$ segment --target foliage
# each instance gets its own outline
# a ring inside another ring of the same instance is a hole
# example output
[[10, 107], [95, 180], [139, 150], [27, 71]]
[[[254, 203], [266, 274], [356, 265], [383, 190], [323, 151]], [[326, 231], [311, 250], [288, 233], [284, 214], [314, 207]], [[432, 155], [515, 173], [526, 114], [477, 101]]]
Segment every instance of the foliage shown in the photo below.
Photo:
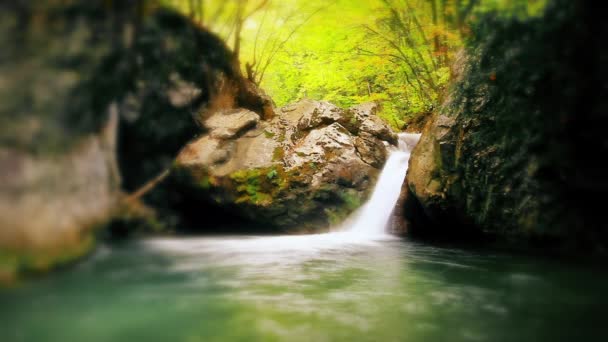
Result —
[[[201, 22], [222, 35], [226, 41], [237, 42], [244, 74], [267, 90], [279, 107], [304, 98], [326, 100], [345, 107], [373, 100], [384, 104], [380, 116], [396, 129], [400, 129], [417, 116], [427, 114], [436, 108], [450, 79], [450, 65], [455, 53], [463, 46], [463, 42], [470, 33], [470, 22], [481, 13], [495, 10], [505, 15], [524, 17], [537, 12], [543, 7], [545, 1], [497, 0], [379, 0], [365, 1], [337, 0], [330, 2], [319, 0], [295, 0], [285, 1], [241, 0], [221, 1], [203, 0], [205, 18]], [[191, 13], [197, 10], [192, 1], [166, 0], [171, 4]], [[211, 12], [222, 14], [211, 18]], [[238, 15], [239, 7], [245, 15]]]

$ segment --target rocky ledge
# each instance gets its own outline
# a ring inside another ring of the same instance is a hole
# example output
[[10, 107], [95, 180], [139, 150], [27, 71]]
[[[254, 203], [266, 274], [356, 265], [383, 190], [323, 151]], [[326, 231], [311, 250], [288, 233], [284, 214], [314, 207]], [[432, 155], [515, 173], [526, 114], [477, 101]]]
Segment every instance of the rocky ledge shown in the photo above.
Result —
[[246, 109], [235, 109], [219, 111], [205, 121], [206, 133], [184, 147], [178, 156], [174, 166], [173, 179], [196, 196], [221, 207], [230, 209], [241, 216], [261, 224], [289, 231], [313, 231], [324, 230], [339, 221], [359, 206], [369, 193], [386, 158], [387, 146], [397, 142], [396, 134], [376, 115], [379, 106], [369, 102], [346, 110], [327, 102], [304, 100], [277, 110], [277, 116], [268, 121], [262, 121], [257, 114]]

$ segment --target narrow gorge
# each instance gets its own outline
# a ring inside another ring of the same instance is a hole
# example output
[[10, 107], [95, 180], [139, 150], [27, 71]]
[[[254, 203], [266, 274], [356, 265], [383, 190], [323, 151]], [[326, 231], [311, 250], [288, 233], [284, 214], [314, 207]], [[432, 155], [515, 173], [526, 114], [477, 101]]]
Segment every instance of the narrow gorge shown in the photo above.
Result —
[[607, 306], [608, 225], [600, 214], [608, 187], [604, 157], [608, 155], [608, 139], [602, 130], [608, 125], [608, 50], [604, 43], [608, 26], [590, 2], [562, 0], [359, 0], [191, 0], [74, 1], [0, 2], [0, 341], [538, 341], [607, 340], [603, 322]]

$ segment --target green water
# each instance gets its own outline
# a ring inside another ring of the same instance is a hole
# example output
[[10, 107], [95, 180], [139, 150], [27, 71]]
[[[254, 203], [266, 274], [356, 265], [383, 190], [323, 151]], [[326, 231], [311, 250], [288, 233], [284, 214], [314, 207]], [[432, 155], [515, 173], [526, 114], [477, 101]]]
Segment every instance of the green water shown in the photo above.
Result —
[[367, 341], [573, 341], [577, 339], [608, 341], [608, 275], [602, 269], [523, 256], [437, 247], [396, 239], [369, 240], [333, 234], [322, 236], [254, 237], [223, 237], [184, 239], [152, 239], [99, 248], [95, 255], [72, 268], [0, 293], [0, 341]]

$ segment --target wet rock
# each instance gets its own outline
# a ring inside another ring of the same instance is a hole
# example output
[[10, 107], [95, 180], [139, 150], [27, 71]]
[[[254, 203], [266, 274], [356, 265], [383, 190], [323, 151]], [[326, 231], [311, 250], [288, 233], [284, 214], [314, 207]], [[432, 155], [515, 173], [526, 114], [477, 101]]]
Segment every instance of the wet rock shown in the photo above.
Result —
[[344, 116], [344, 111], [329, 102], [321, 101], [304, 100], [295, 104], [294, 114], [300, 117], [298, 121], [297, 128], [303, 131], [312, 129], [323, 125], [327, 125], [336, 122], [340, 122]]
[[[376, 177], [386, 158], [386, 147], [390, 142], [384, 142], [374, 135], [360, 129], [363, 120], [353, 120], [355, 110], [345, 110], [327, 102], [305, 100], [276, 111], [278, 115], [272, 120], [243, 125], [243, 120], [237, 120], [241, 126], [235, 127], [225, 114], [218, 113], [211, 117], [213, 124], [206, 123], [210, 131], [208, 135], [201, 137], [184, 148], [177, 159], [175, 177], [192, 191], [222, 207], [229, 208], [243, 217], [284, 230], [298, 230], [317, 231], [327, 229], [331, 223], [336, 223], [362, 203], [370, 191]], [[217, 135], [213, 132], [226, 130], [225, 126], [229, 126], [231, 132], [242, 131], [238, 134]], [[374, 120], [374, 110], [367, 110], [363, 114], [367, 120]], [[217, 151], [223, 151], [220, 156], [228, 158], [217, 158]], [[240, 109], [234, 113], [244, 113]]]
[[386, 148], [380, 139], [377, 138], [366, 132], [362, 132], [354, 139], [355, 147], [361, 158], [364, 162], [376, 168], [380, 168], [387, 156], [386, 153]]
[[[466, 238], [469, 234], [488, 235], [497, 240], [606, 253], [608, 242], [608, 225], [601, 215], [603, 202], [596, 199], [608, 195], [607, 170], [603, 156], [608, 155], [606, 140], [606, 69], [602, 59], [608, 56], [605, 46], [597, 45], [583, 52], [575, 42], [586, 41], [596, 36], [599, 28], [586, 23], [594, 8], [583, 2], [556, 0], [550, 3], [543, 15], [528, 20], [484, 18], [486, 27], [492, 27], [492, 34], [472, 36], [472, 49], [460, 54], [453, 68], [454, 82], [445, 101], [425, 127], [420, 141], [412, 153], [407, 179], [411, 191], [419, 205], [433, 224], [421, 226], [417, 232], [444, 238]], [[563, 27], [578, 27], [567, 32], [565, 40]], [[555, 47], [555, 41], [566, 42]]]
[[171, 105], [178, 108], [188, 106], [192, 104], [201, 94], [202, 90], [193, 83], [182, 79], [177, 73], [171, 73], [170, 78], [171, 86], [167, 93]]
[[[221, 38], [201, 28], [176, 11], [144, 1], [129, 1], [109, 6], [106, 0], [35, 1], [3, 2], [0, 6], [0, 43], [2, 54], [0, 85], [0, 281], [19, 271], [46, 270], [60, 263], [70, 262], [88, 252], [94, 245], [95, 229], [106, 237], [107, 226], [122, 203], [121, 191], [134, 191], [167, 168], [184, 145], [199, 133], [205, 110], [220, 94], [219, 84], [230, 85], [231, 103], [271, 117], [272, 101], [254, 85], [246, 81], [234, 63], [232, 53]], [[231, 116], [221, 119], [223, 129], [215, 132], [216, 137], [196, 146], [204, 149], [198, 154], [188, 151], [192, 159], [203, 164], [224, 165], [237, 151], [235, 136], [256, 125], [259, 117], [247, 111], [236, 123], [227, 124]], [[180, 196], [171, 189], [158, 187], [142, 200], [160, 211], [170, 199]], [[130, 210], [126, 216], [127, 228], [138, 214]]]
[[224, 163], [229, 159], [231, 154], [234, 149], [234, 142], [225, 143], [224, 141], [208, 136], [204, 136], [187, 145], [179, 154], [177, 160], [178, 163], [187, 164], [192, 164], [215, 165]]
[[218, 139], [228, 139], [233, 138], [237, 135], [257, 125], [260, 119], [259, 115], [249, 110], [240, 108], [240, 109], [221, 110], [216, 113], [206, 120], [204, 125], [210, 132], [210, 137]]
[[376, 115], [380, 109], [379, 104], [372, 102], [369, 103], [364, 103], [356, 106], [349, 109], [348, 113], [350, 114], [349, 121], [352, 122], [356, 122], [358, 130], [365, 132], [381, 140], [386, 141], [394, 145], [399, 141], [396, 133], [392, 131], [388, 125]]
[[365, 118], [361, 124], [360, 129], [361, 131], [366, 132], [376, 137], [381, 140], [389, 142], [392, 144], [396, 144], [398, 140], [397, 136], [379, 117], [375, 116], [370, 116]]

